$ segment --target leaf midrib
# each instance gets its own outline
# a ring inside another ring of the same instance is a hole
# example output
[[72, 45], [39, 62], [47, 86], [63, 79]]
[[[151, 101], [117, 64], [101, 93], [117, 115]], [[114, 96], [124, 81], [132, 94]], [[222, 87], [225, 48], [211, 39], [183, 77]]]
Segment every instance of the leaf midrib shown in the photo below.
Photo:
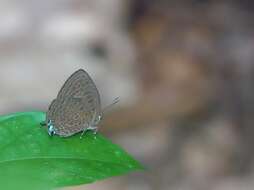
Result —
[[126, 166], [129, 164], [120, 163], [105, 161], [93, 159], [89, 159], [76, 157], [39, 157], [41, 158], [35, 157], [28, 157], [30, 158], [14, 159], [0, 161], [0, 165], [5, 163], [12, 162], [24, 161], [44, 159], [56, 159], [71, 160], [85, 160], [89, 161], [100, 162], [108, 164], [119, 165], [125, 166], [126, 164]]

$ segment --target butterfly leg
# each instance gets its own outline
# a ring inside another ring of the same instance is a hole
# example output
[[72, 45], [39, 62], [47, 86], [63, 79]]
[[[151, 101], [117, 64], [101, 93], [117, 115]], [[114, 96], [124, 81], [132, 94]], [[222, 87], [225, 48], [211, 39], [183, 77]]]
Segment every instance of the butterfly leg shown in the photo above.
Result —
[[88, 123], [86, 121], [85, 126], [81, 134], [80, 139], [82, 139], [82, 137], [88, 129], [89, 127], [88, 128]]
[[84, 129], [81, 134], [80, 137], [81, 140], [82, 138], [82, 137], [87, 130], [85, 129]]
[[89, 130], [93, 131], [93, 134], [97, 134], [98, 130], [98, 127], [96, 126], [90, 126], [86, 129]]
[[41, 128], [42, 126], [46, 126], [47, 125], [45, 121], [43, 121], [41, 122], [40, 123]]
[[93, 128], [93, 133], [95, 136], [98, 132], [98, 129], [97, 126], [94, 130]]

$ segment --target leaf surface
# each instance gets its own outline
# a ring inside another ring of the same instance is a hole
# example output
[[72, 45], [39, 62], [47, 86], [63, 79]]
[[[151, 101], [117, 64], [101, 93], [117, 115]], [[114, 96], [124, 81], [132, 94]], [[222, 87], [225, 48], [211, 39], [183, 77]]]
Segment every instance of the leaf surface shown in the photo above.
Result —
[[89, 183], [110, 177], [124, 174], [131, 171], [139, 169], [143, 169], [142, 165], [133, 158], [121, 148], [99, 134], [94, 135], [92, 132], [87, 132], [81, 140], [79, 134], [66, 138], [62, 138], [58, 136], [49, 136], [45, 127], [41, 127], [39, 123], [45, 121], [45, 113], [41, 112], [25, 112], [0, 117], [0, 189], [50, 189], [53, 187], [60, 187], [77, 185]]

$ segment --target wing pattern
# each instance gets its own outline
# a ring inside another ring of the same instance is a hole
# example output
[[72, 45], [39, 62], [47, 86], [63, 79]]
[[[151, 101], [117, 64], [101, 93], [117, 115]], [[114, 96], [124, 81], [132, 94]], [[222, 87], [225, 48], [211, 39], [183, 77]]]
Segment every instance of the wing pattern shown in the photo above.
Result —
[[55, 134], [65, 137], [70, 136], [86, 129], [90, 126], [93, 126], [97, 124], [97, 120], [101, 115], [101, 106], [99, 93], [93, 81], [87, 73], [83, 70], [78, 70], [73, 74], [69, 77], [59, 92], [56, 99], [53, 100], [51, 104], [47, 113], [47, 117], [46, 122], [52, 121], [51, 122], [55, 129]]

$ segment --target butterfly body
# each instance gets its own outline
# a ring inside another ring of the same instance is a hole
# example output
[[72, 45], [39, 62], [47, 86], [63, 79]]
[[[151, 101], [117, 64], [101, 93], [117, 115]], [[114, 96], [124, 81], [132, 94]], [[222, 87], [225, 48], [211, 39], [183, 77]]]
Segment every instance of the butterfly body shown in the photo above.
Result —
[[46, 123], [49, 136], [50, 135], [58, 135], [62, 137], [67, 137], [75, 134], [82, 131], [90, 130], [97, 131], [97, 126], [100, 121], [102, 117], [101, 105], [100, 100], [100, 96], [98, 91], [93, 81], [89, 75], [84, 70], [80, 69], [71, 75], [67, 80], [59, 92], [56, 99], [54, 99], [49, 107], [48, 111], [46, 115]]

